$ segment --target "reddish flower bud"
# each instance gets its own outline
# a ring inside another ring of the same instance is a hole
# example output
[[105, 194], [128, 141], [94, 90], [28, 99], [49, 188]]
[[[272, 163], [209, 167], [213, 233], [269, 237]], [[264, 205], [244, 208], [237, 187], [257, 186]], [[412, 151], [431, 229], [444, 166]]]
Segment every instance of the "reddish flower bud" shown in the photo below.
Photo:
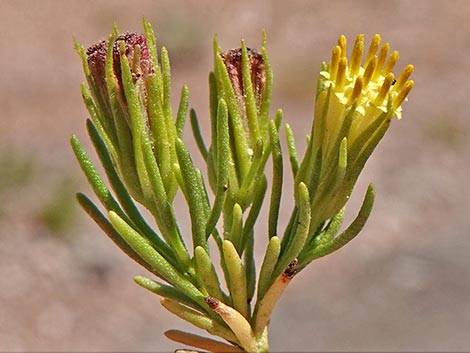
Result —
[[103, 40], [87, 48], [86, 52], [87, 56], [87, 62], [94, 82], [100, 96], [106, 102], [107, 92], [106, 83], [105, 79], [106, 75], [105, 73], [107, 52], [108, 46], [108, 41]]
[[113, 47], [113, 68], [116, 76], [120, 81], [121, 77], [121, 68], [120, 64], [121, 50], [121, 43], [124, 42], [125, 46], [125, 50], [123, 54], [128, 58], [132, 72], [136, 79], [142, 76], [144, 79], [154, 72], [145, 36], [134, 33], [127, 33], [119, 36], [115, 39]]
[[[119, 36], [114, 40], [113, 47], [113, 69], [118, 85], [118, 89], [121, 93], [123, 98], [121, 71], [121, 43], [124, 42], [124, 54], [129, 61], [132, 73], [136, 81], [140, 78], [145, 79], [154, 72], [145, 36], [132, 33], [127, 33]], [[99, 94], [104, 102], [108, 100], [107, 94], [106, 75], [106, 63], [108, 51], [108, 41], [103, 40], [87, 48], [86, 52], [88, 65], [95, 84]]]
[[[242, 51], [241, 47], [236, 49], [232, 49], [224, 53], [220, 54], [223, 60], [230, 78], [237, 99], [242, 100], [245, 95], [242, 76]], [[257, 50], [248, 48], [247, 49], [250, 62], [251, 80], [253, 87], [253, 91], [256, 101], [258, 109], [262, 101], [262, 96], [264, 92], [266, 77], [266, 70], [263, 57]]]

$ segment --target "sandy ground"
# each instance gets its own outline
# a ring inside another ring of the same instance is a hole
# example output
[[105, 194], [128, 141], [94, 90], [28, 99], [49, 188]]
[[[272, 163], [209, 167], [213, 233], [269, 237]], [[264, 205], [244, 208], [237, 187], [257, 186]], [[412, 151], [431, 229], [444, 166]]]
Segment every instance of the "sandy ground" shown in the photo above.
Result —
[[[73, 52], [72, 37], [87, 45], [107, 36], [115, 20], [123, 30], [140, 31], [143, 14], [155, 25], [159, 43], [168, 47], [172, 59], [174, 93], [178, 93], [184, 81], [191, 87], [191, 105], [199, 111], [202, 126], [207, 115], [207, 73], [211, 66], [211, 39], [216, 32], [224, 48], [236, 47], [241, 36], [253, 47], [259, 46], [263, 27], [269, 35], [268, 47], [275, 74], [273, 108], [281, 107], [300, 141], [311, 123], [315, 77], [322, 60], [327, 60], [332, 46], [341, 32], [352, 38], [362, 32], [369, 38], [377, 32], [400, 53], [399, 69], [412, 62], [415, 66], [415, 88], [404, 108], [404, 120], [395, 123], [367, 166], [349, 207], [353, 216], [368, 182], [373, 180], [379, 193], [373, 215], [363, 234], [342, 251], [314, 263], [293, 282], [275, 313], [270, 330], [272, 351], [470, 351], [470, 242], [469, 141], [470, 123], [468, 105], [470, 90], [470, 1], [403, 0], [399, 1], [235, 1], [0, 1], [0, 124], [0, 351], [170, 351], [180, 347], [165, 339], [162, 331], [173, 328], [196, 330], [164, 311], [156, 297], [133, 284], [132, 275], [146, 273], [122, 255], [75, 206], [72, 193], [77, 189], [91, 193], [73, 158], [67, 141], [72, 132], [87, 142], [84, 122], [86, 115], [78, 89], [83, 77], [78, 56]], [[188, 130], [185, 141], [192, 141]]]

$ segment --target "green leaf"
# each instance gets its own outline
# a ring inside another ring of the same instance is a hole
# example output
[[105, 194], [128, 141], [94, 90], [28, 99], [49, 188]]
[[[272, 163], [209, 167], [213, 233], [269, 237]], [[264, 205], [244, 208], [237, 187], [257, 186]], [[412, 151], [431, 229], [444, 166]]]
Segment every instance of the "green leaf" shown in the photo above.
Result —
[[[106, 65], [105, 69], [107, 92], [109, 100], [110, 108], [114, 122], [118, 144], [118, 155], [114, 162], [116, 163], [119, 170], [129, 191], [138, 202], [145, 204], [145, 200], [136, 170], [136, 165], [130, 125], [130, 120], [128, 112], [124, 108], [122, 87], [118, 87], [118, 83], [114, 71], [114, 66], [113, 55], [108, 55], [106, 61]], [[112, 52], [115, 38], [117, 34], [109, 38], [108, 52]]]
[[336, 215], [332, 217], [328, 224], [326, 228], [313, 238], [311, 242], [304, 248], [311, 249], [328, 243], [335, 237], [339, 230], [344, 220], [345, 214], [345, 207], [343, 207]]
[[[154, 73], [157, 80], [157, 84], [159, 88], [158, 91], [162, 93], [163, 89], [162, 76], [158, 59], [157, 47], [156, 40], [153, 29], [150, 23], [143, 18], [143, 24], [145, 36], [147, 41], [147, 45], [152, 62], [154, 69]], [[160, 96], [161, 98], [161, 93]]]
[[297, 153], [295, 139], [294, 134], [292, 130], [288, 124], [286, 124], [285, 127], [287, 144], [292, 173], [295, 179], [295, 177], [299, 168], [298, 154]]
[[260, 271], [258, 284], [258, 288], [257, 301], [259, 301], [264, 295], [268, 289], [274, 268], [278, 261], [279, 256], [281, 248], [280, 240], [276, 235], [270, 238], [268, 246], [267, 246], [262, 265]]
[[223, 245], [223, 255], [229, 275], [229, 286], [230, 294], [233, 300], [234, 308], [242, 314], [247, 319], [249, 312], [247, 293], [247, 285], [245, 271], [239, 255], [232, 242], [228, 240], [224, 240]]
[[[211, 133], [211, 148], [215, 151], [217, 148], [217, 127], [218, 121], [217, 121], [219, 98], [216, 75], [215, 77], [214, 72], [210, 72], [208, 80], [209, 84], [209, 105], [210, 111]], [[220, 98], [224, 99], [222, 96]]]
[[327, 243], [320, 245], [317, 247], [304, 252], [300, 258], [299, 256], [299, 262], [303, 268], [312, 261], [316, 259], [327, 255], [341, 248], [353, 239], [363, 228], [371, 212], [374, 203], [375, 195], [374, 185], [370, 184], [367, 191], [361, 208], [356, 218], [345, 231]]
[[[364, 151], [371, 145], [375, 147], [381, 139], [381, 138], [385, 133], [388, 128], [392, 114], [391, 112], [384, 112], [374, 121], [353, 141], [351, 141], [351, 145], [349, 149], [350, 161], [348, 162], [352, 165], [356, 164], [361, 155], [364, 155]], [[366, 155], [368, 159], [368, 157], [372, 151]]]
[[248, 239], [253, 236], [253, 230], [257, 219], [260, 213], [261, 208], [264, 200], [267, 188], [267, 182], [264, 176], [258, 183], [255, 188], [254, 196], [252, 204], [244, 225], [243, 232], [242, 246], [241, 250], [245, 249]]
[[248, 239], [246, 241], [246, 245], [244, 249], [245, 274], [247, 283], [247, 300], [250, 304], [252, 299], [253, 298], [256, 286], [256, 270], [254, 258], [254, 235], [252, 230], [252, 233], [248, 235]]
[[91, 121], [87, 121], [87, 129], [96, 151], [100, 159], [111, 185], [126, 213], [134, 224], [134, 227], [144, 234], [152, 243], [155, 247], [159, 249], [164, 257], [170, 262], [174, 263], [175, 259], [172, 249], [155, 233], [142, 216], [122, 182], [117, 174], [105, 144], [104, 143], [95, 127]]
[[149, 271], [157, 275], [154, 269], [135, 251], [130, 247], [120, 234], [116, 231], [108, 220], [86, 195], [77, 192], [76, 196], [78, 201], [81, 206], [85, 211], [95, 222], [108, 237], [128, 256]]
[[140, 255], [154, 270], [154, 271], [158, 276], [178, 289], [197, 303], [204, 308], [206, 307], [204, 296], [193, 284], [168, 262], [161, 256], [161, 254], [150, 245], [147, 240], [126, 223], [119, 215], [112, 211], [108, 213], [110, 221], [116, 231], [121, 235], [134, 251]]
[[101, 137], [106, 143], [109, 149], [111, 155], [113, 156], [114, 160], [118, 160], [118, 153], [115, 145], [111, 140], [108, 135], [102, 123], [104, 117], [100, 117], [96, 105], [95, 105], [88, 89], [84, 83], [81, 86], [82, 96], [86, 107], [93, 122]]
[[235, 336], [232, 331], [227, 328], [222, 324], [212, 319], [201, 313], [178, 303], [177, 301], [169, 299], [164, 299], [161, 303], [167, 310], [184, 320], [199, 328], [204, 329], [212, 335], [218, 336], [223, 338], [232, 342], [239, 342]]
[[200, 184], [198, 180], [198, 175], [192, 161], [188, 150], [183, 142], [179, 138], [176, 141], [176, 150], [179, 163], [181, 170], [184, 194], [190, 211], [192, 234], [194, 247], [201, 246], [207, 250], [206, 230], [207, 216], [206, 218], [207, 201], [203, 194], [203, 190], [200, 190]]
[[135, 276], [134, 281], [140, 286], [160, 296], [171, 299], [175, 300], [183, 304], [193, 308], [197, 310], [202, 310], [202, 308], [194, 301], [179, 290], [175, 288], [142, 276]]
[[347, 148], [348, 142], [346, 137], [344, 137], [339, 147], [338, 154], [335, 160], [337, 164], [330, 167], [330, 170], [326, 176], [320, 181], [320, 185], [318, 186], [316, 196], [312, 203], [313, 207], [317, 207], [318, 211], [316, 214], [317, 220], [325, 220], [329, 219], [343, 207], [347, 198], [337, 197], [337, 194], [341, 192], [340, 190], [344, 189], [344, 181], [347, 174], [348, 162], [348, 150]]
[[[254, 146], [250, 167], [243, 181], [238, 190], [232, 190], [235, 188], [231, 187], [231, 193], [236, 195], [235, 197], [245, 210], [252, 201], [253, 194], [253, 190], [256, 183], [260, 176], [264, 174], [264, 167], [267, 161], [268, 157], [270, 153], [270, 144], [265, 152], [264, 149], [263, 141], [260, 137], [256, 142]], [[230, 182], [235, 178], [229, 178]], [[231, 185], [234, 183], [232, 181]]]
[[79, 140], [75, 135], [72, 135], [71, 140], [71, 145], [77, 160], [79, 163], [82, 170], [87, 178], [90, 185], [100, 201], [107, 210], [112, 210], [119, 214], [122, 217], [127, 218], [127, 217], [98, 173]]
[[177, 224], [172, 205], [169, 201], [166, 193], [160, 173], [152, 152], [147, 149], [144, 151], [145, 165], [149, 178], [150, 185], [153, 191], [152, 196], [156, 206], [152, 211], [153, 214], [162, 233], [166, 240], [172, 247], [180, 263], [181, 263], [188, 267], [190, 266], [190, 257], [183, 240]]
[[[331, 152], [340, 150], [343, 143], [344, 138], [348, 136], [349, 130], [356, 113], [357, 103], [356, 101], [349, 109], [345, 117], [338, 133], [332, 147], [329, 149]], [[329, 177], [333, 173], [336, 171], [335, 169], [338, 163], [338, 154], [334, 153], [330, 153], [324, 156], [325, 161], [323, 162], [324, 168], [323, 172], [321, 177], [325, 179]]]
[[180, 101], [177, 116], [176, 122], [176, 126], [177, 136], [180, 138], [182, 138], [184, 126], [185, 124], [188, 107], [189, 101], [189, 89], [187, 85], [185, 84], [182, 89]]
[[239, 204], [235, 203], [233, 207], [232, 216], [232, 220], [231, 227], [228, 239], [231, 241], [237, 250], [238, 253], [241, 253], [242, 238], [243, 220], [243, 210]]
[[272, 119], [269, 124], [269, 134], [272, 148], [273, 170], [271, 196], [268, 224], [268, 236], [270, 237], [277, 236], [277, 226], [278, 222], [281, 198], [283, 178], [283, 168], [282, 153], [277, 129]]
[[249, 160], [249, 146], [242, 118], [242, 113], [240, 112], [238, 103], [228, 74], [224, 63], [220, 55], [216, 55], [216, 76], [218, 79], [218, 87], [219, 95], [224, 98], [228, 108], [230, 125], [234, 143], [233, 148], [235, 162], [237, 166], [237, 171], [239, 174], [240, 180], [243, 180], [249, 168], [250, 163]]
[[266, 46], [266, 32], [263, 32], [263, 36], [261, 53], [263, 57], [266, 73], [265, 89], [262, 95], [263, 99], [261, 103], [260, 112], [260, 118], [261, 134], [263, 137], [268, 135], [268, 120], [269, 112], [271, 101], [272, 94], [273, 76], [271, 65], [268, 56]]
[[[355, 160], [348, 161], [348, 171], [345, 177], [342, 189], [338, 191], [336, 198], [338, 203], [342, 200], [346, 201], [351, 193], [358, 178], [365, 164], [372, 153], [388, 129], [390, 125], [390, 120], [386, 119], [373, 135], [363, 147], [363, 148]], [[352, 153], [348, 153], [349, 155]]]
[[209, 255], [203, 247], [197, 246], [194, 253], [195, 257], [197, 273], [200, 275], [205, 288], [209, 295], [223, 301], [225, 300], [225, 296], [222, 292], [219, 280], [213, 264], [211, 259]]
[[299, 196], [298, 203], [299, 216], [297, 223], [296, 231], [286, 248], [282, 250], [279, 260], [272, 274], [270, 283], [271, 285], [274, 281], [301, 252], [308, 238], [310, 228], [311, 212], [311, 205], [310, 198], [307, 186], [303, 182], [298, 185]]
[[[150, 141], [146, 133], [143, 113], [134, 81], [129, 62], [126, 56], [121, 53], [121, 73], [122, 81], [127, 103], [128, 110], [131, 122], [132, 138], [133, 148], [135, 159], [135, 167], [144, 196], [145, 200], [145, 206], [151, 208], [151, 201], [153, 198], [149, 178], [145, 164], [144, 158], [144, 149], [150, 149], [151, 151]], [[125, 51], [124, 44], [123, 42], [121, 46], [121, 51]]]
[[[103, 95], [103, 90], [100, 91], [96, 85], [90, 71], [88, 64], [88, 60], [85, 48], [76, 41], [74, 41], [74, 45], [77, 52], [82, 60], [82, 64], [88, 86], [90, 86], [91, 94], [95, 103], [94, 106], [96, 107], [97, 113], [96, 117], [99, 119], [100, 123], [103, 127], [112, 143], [116, 145], [115, 129], [112, 118], [108, 116], [109, 114], [109, 102], [105, 101]], [[114, 36], [110, 36], [110, 40], [114, 40]]]
[[[240, 189], [237, 194], [237, 201], [245, 208], [247, 208], [252, 200], [254, 193], [252, 189], [255, 189], [260, 181], [265, 177], [265, 167], [268, 159], [271, 154], [273, 147], [270, 138], [267, 144], [263, 144], [263, 140], [259, 139], [256, 144], [251, 167]], [[278, 133], [283, 114], [282, 110], [278, 109], [274, 122], [277, 135]]]
[[165, 190], [169, 190], [169, 179], [173, 178], [172, 159], [172, 153], [171, 153], [173, 141], [169, 139], [169, 135], [167, 125], [167, 121], [163, 110], [162, 93], [159, 89], [159, 84], [156, 76], [150, 76], [147, 78], [146, 85], [148, 94], [147, 101], [147, 107], [150, 129], [152, 135], [153, 153], [157, 161], [161, 176], [165, 183]]
[[242, 77], [243, 91], [245, 102], [246, 118], [247, 120], [251, 145], [261, 137], [259, 129], [259, 125], [257, 108], [254, 94], [253, 90], [251, 69], [250, 60], [247, 49], [246, 44], [244, 40], [241, 41], [242, 57], [241, 63], [242, 69]]
[[230, 187], [228, 183], [228, 175], [230, 160], [230, 147], [228, 121], [228, 115], [227, 108], [223, 99], [221, 99], [218, 108], [217, 118], [218, 122], [217, 127], [217, 185], [215, 198], [211, 213], [206, 225], [206, 238], [211, 234], [219, 219], [223, 208], [227, 193], [227, 189]]
[[190, 121], [193, 133], [194, 139], [195, 137], [196, 144], [204, 160], [207, 162], [208, 154], [207, 148], [205, 145], [200, 129], [196, 112], [193, 108], [190, 111]]

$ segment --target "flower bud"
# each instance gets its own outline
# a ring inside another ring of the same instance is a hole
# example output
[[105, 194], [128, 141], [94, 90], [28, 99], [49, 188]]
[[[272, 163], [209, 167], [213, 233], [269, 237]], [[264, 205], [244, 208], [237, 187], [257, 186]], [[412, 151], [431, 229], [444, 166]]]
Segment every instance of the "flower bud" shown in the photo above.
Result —
[[[236, 48], [220, 54], [224, 62], [238, 102], [243, 109], [244, 103], [246, 96], [243, 83], [242, 62], [242, 48]], [[262, 100], [262, 96], [264, 92], [266, 81], [266, 69], [263, 56], [258, 51], [254, 49], [247, 48], [249, 62], [250, 76], [257, 107], [259, 111]]]
[[87, 60], [88, 65], [94, 82], [100, 93], [103, 98], [106, 96], [106, 84], [105, 80], [106, 74], [106, 61], [108, 46], [108, 41], [103, 40], [91, 46], [86, 50]]
[[[228, 180], [230, 199], [241, 206], [243, 210], [247, 209], [252, 201], [259, 182], [263, 176], [266, 162], [271, 151], [268, 118], [272, 84], [272, 76], [265, 46], [265, 37], [261, 50], [247, 48], [245, 42], [241, 40], [241, 47], [222, 52], [219, 47], [216, 38], [214, 42], [215, 56], [215, 67], [210, 80], [211, 87], [212, 113], [212, 129], [214, 138], [222, 117], [217, 116], [221, 104], [226, 105], [228, 116], [230, 160], [228, 175]], [[211, 145], [209, 159], [209, 175], [216, 175], [215, 171], [220, 163], [215, 152], [221, 148], [215, 138]]]
[[[176, 160], [175, 146], [176, 132], [175, 122], [170, 105], [170, 70], [166, 51], [162, 49], [162, 61], [164, 55], [167, 66], [162, 69], [158, 66], [154, 39], [148, 38], [144, 35], [133, 33], [113, 34], [108, 41], [103, 40], [89, 47], [82, 56], [89, 71], [88, 82], [93, 99], [86, 99], [88, 105], [92, 105], [90, 113], [97, 111], [94, 122], [110, 151], [118, 173], [134, 198], [151, 210], [155, 209], [154, 194], [156, 186], [151, 184], [151, 178], [157, 178], [157, 182], [162, 182], [164, 193], [160, 197], [172, 200], [176, 192], [177, 184], [173, 170]], [[158, 168], [160, 176], [155, 177], [152, 169]]]
[[[137, 209], [132, 203], [132, 199], [140, 203], [152, 213], [165, 240], [171, 246], [164, 251], [174, 252], [174, 256], [185, 266], [189, 266], [190, 260], [174, 216], [172, 203], [178, 188], [177, 174], [181, 179], [175, 145], [182, 132], [185, 117], [187, 113], [189, 93], [187, 87], [183, 87], [178, 113], [179, 127], [177, 131], [176, 123], [171, 107], [171, 70], [167, 51], [163, 47], [158, 54], [155, 38], [150, 24], [144, 20], [145, 36], [134, 33], [118, 34], [117, 28], [107, 41], [101, 41], [91, 46], [86, 50], [76, 43], [76, 48], [82, 59], [88, 86], [82, 84], [82, 94], [92, 120], [88, 126], [90, 135], [103, 163], [107, 174], [123, 207], [130, 207], [134, 215]], [[155, 234], [151, 234], [149, 238], [156, 239]], [[162, 245], [162, 241], [157, 239], [158, 244]]]
[[[118, 89], [121, 94], [121, 98], [125, 98], [122, 86], [121, 65], [121, 55], [125, 55], [129, 61], [132, 74], [135, 82], [140, 78], [144, 80], [150, 75], [154, 73], [153, 65], [150, 56], [145, 36], [134, 33], [126, 33], [120, 35], [113, 40], [113, 55], [112, 66], [115, 78], [118, 84]], [[109, 101], [106, 79], [106, 64], [109, 44], [108, 41], [103, 40], [91, 46], [86, 51], [87, 61], [92, 77], [100, 96], [103, 101]]]
[[145, 36], [134, 33], [127, 33], [119, 36], [114, 40], [113, 49], [113, 67], [114, 73], [119, 83], [120, 88], [122, 86], [121, 67], [121, 55], [125, 55], [129, 61], [132, 74], [135, 81], [141, 78], [144, 80], [150, 75], [154, 73], [153, 65], [150, 56]]

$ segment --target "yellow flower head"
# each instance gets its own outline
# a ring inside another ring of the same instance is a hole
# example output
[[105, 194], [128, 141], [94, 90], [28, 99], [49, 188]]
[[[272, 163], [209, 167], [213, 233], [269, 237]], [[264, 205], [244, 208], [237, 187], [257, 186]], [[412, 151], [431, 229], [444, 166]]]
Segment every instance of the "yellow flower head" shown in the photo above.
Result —
[[412, 80], [408, 80], [414, 69], [412, 65], [406, 66], [401, 74], [396, 79], [392, 71], [399, 57], [397, 50], [390, 53], [390, 45], [386, 43], [380, 47], [381, 36], [376, 34], [372, 39], [369, 49], [364, 57], [364, 34], [357, 36], [350, 59], [346, 58], [346, 37], [342, 35], [333, 49], [330, 63], [324, 65], [320, 75], [315, 112], [316, 120], [323, 120], [323, 126], [316, 129], [324, 130], [322, 138], [323, 152], [328, 152], [332, 143], [337, 137], [348, 113], [352, 114], [349, 130], [346, 135], [349, 147], [372, 123], [386, 116], [386, 120], [390, 120], [394, 116], [401, 120], [402, 110], [401, 105], [415, 84]]
[[366, 162], [388, 129], [394, 116], [401, 120], [402, 110], [401, 105], [415, 84], [409, 78], [415, 68], [409, 64], [396, 79], [392, 71], [398, 59], [398, 52], [394, 51], [390, 53], [390, 45], [386, 43], [380, 46], [381, 37], [377, 34], [373, 36], [369, 49], [364, 49], [364, 35], [360, 34], [355, 40], [350, 58], [346, 58], [346, 36], [340, 36], [337, 44], [332, 51], [331, 61], [323, 64], [319, 77], [316, 95], [313, 129], [307, 152], [296, 176], [297, 183], [302, 182], [309, 187], [313, 207], [322, 211], [316, 222], [324, 221], [331, 218], [345, 205]]

